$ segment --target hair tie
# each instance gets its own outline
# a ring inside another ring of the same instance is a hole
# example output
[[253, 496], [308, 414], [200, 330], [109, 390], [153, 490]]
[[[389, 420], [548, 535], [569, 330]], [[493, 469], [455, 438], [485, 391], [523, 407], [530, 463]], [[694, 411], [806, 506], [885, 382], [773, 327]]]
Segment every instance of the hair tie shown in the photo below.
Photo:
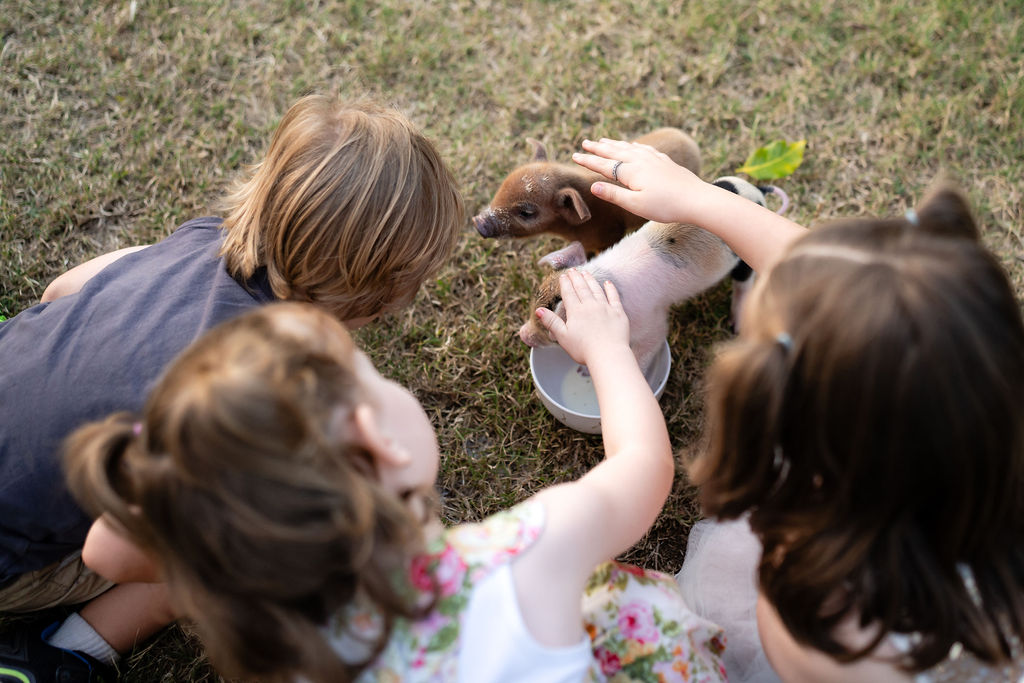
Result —
[[777, 334], [775, 339], [778, 344], [782, 346], [784, 350], [788, 352], [792, 350], [793, 344], [793, 340], [791, 336], [786, 332], [781, 332]]
[[974, 605], [979, 608], [982, 608], [983, 604], [982, 598], [973, 573], [969, 565], [963, 562], [959, 562], [955, 565], [958, 572], [969, 597]]
[[919, 220], [918, 215], [915, 209], [910, 208], [906, 210], [905, 215], [906, 220], [913, 226], [918, 227], [919, 225]]
[[773, 462], [772, 469], [776, 476], [769, 495], [776, 493], [786, 481], [791, 466], [788, 458], [786, 456], [780, 444], [775, 444], [773, 451]]
[[132, 431], [135, 436], [140, 436], [142, 431], [142, 422], [137, 421], [132, 424]]

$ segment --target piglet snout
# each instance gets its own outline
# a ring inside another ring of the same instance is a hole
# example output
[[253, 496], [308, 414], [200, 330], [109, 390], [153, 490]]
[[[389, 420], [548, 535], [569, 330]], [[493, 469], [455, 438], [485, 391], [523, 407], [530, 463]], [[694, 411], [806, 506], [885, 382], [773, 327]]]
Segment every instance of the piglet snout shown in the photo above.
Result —
[[519, 337], [527, 346], [533, 347], [538, 345], [534, 332], [531, 328], [531, 323], [527, 323], [522, 325], [519, 331]]
[[521, 326], [519, 333], [520, 338], [527, 346], [534, 347], [548, 346], [555, 343], [548, 333], [546, 329], [540, 324], [539, 320], [530, 320]]
[[484, 237], [494, 237], [500, 234], [500, 225], [492, 211], [488, 210], [477, 215], [472, 218], [474, 226], [480, 235]]

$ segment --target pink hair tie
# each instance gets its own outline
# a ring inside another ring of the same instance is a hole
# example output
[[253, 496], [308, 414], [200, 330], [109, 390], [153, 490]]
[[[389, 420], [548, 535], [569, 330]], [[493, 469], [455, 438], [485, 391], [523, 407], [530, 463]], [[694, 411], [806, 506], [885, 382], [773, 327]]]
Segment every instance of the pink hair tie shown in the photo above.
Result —
[[132, 431], [135, 436], [139, 436], [142, 431], [142, 422], [137, 421], [132, 424]]

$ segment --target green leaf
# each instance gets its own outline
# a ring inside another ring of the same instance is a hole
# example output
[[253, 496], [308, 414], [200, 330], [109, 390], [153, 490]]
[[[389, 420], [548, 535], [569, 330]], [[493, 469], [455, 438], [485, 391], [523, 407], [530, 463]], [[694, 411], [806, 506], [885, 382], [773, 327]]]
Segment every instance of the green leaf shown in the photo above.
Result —
[[768, 180], [781, 178], [791, 175], [802, 162], [806, 140], [800, 140], [789, 144], [784, 140], [778, 140], [758, 149], [748, 157], [744, 165], [736, 171], [746, 174], [757, 180]]

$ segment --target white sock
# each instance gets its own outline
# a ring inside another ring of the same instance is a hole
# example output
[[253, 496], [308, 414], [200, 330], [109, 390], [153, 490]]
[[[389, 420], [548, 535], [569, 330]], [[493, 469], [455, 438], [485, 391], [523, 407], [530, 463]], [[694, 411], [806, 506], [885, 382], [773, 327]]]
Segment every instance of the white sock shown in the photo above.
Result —
[[79, 651], [87, 654], [104, 663], [113, 665], [120, 659], [120, 655], [96, 632], [94, 628], [77, 613], [72, 613], [47, 640], [49, 644], [62, 649]]

